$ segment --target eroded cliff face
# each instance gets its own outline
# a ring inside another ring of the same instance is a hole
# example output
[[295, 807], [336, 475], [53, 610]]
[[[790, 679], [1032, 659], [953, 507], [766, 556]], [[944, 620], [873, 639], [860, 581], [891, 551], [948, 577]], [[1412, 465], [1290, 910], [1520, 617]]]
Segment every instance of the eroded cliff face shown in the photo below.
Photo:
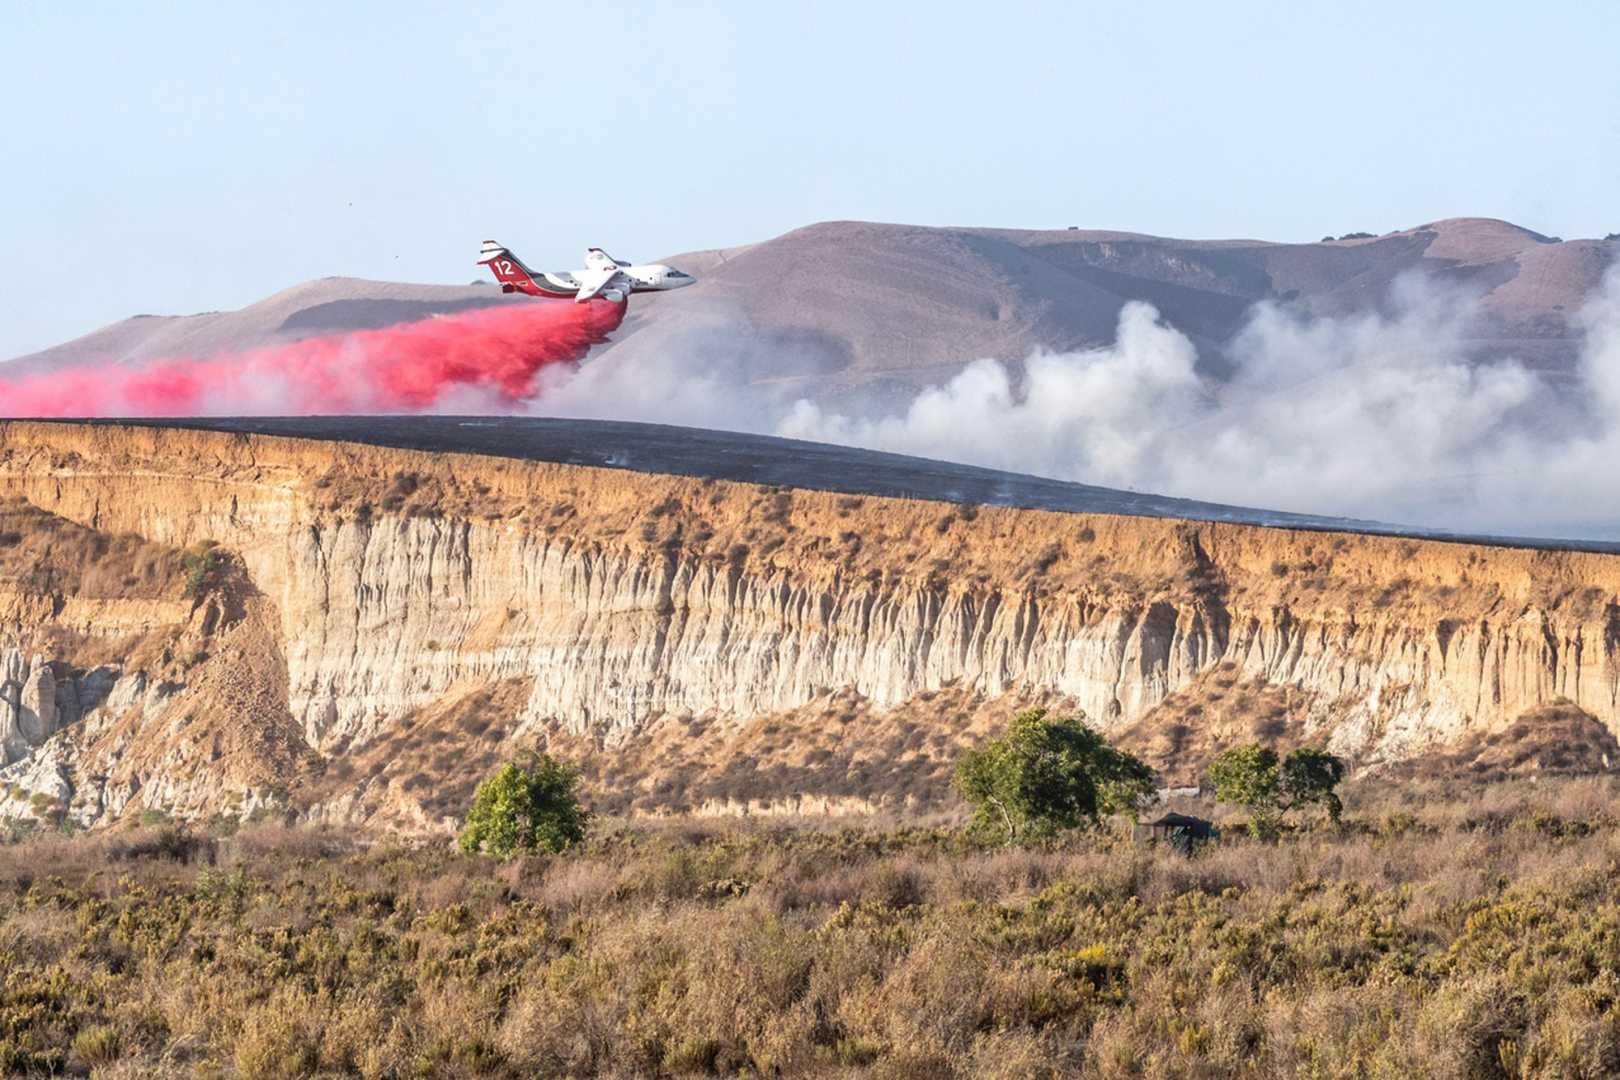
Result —
[[[218, 543], [231, 573], [199, 592], [182, 572], [162, 587], [27, 573], [14, 554], [0, 585], [0, 719], [10, 784], [47, 759], [78, 792], [99, 785], [73, 812], [94, 822], [144, 807], [195, 814], [236, 804], [286, 803], [315, 813], [430, 826], [453, 814], [431, 762], [454, 748], [488, 754], [514, 743], [569, 739], [628, 762], [656, 743], [711, 774], [751, 722], [776, 715], [792, 744], [838, 699], [861, 703], [840, 738], [853, 746], [903, 709], [921, 743], [860, 760], [868, 801], [881, 798], [884, 760], [944, 760], [1011, 701], [1061, 700], [1112, 730], [1143, 731], [1169, 696], [1219, 674], [1234, 685], [1287, 689], [1286, 726], [1366, 763], [1392, 761], [1505, 727], [1534, 708], [1565, 699], [1611, 730], [1620, 730], [1620, 558], [1213, 524], [966, 507], [342, 444], [106, 425], [84, 426], [0, 423], [0, 495], [20, 512], [15, 550], [48, 520], [183, 569], [187, 551]], [[469, 737], [464, 717], [363, 775], [347, 775], [367, 752], [495, 687], [502, 715]], [[231, 730], [237, 709], [253, 716], [254, 750], [213, 755], [197, 748]], [[833, 801], [856, 795], [794, 758], [792, 783]], [[918, 702], [942, 690], [975, 703], [930, 723]], [[174, 703], [195, 699], [186, 722]]]

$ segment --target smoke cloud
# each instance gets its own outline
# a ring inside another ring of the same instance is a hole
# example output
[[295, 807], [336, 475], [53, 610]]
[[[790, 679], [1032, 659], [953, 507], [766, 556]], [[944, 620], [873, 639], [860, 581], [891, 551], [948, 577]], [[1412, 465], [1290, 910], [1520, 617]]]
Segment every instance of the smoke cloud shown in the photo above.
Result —
[[901, 415], [863, 421], [825, 412], [809, 401], [798, 402], [778, 425], [784, 434], [938, 456], [1099, 484], [1214, 500], [1357, 517], [1395, 516], [1406, 521], [1478, 513], [1479, 481], [1510, 466], [1510, 450], [1533, 438], [1534, 419], [1556, 404], [1537, 377], [1516, 361], [1480, 365], [1469, 360], [1467, 330], [1477, 311], [1466, 299], [1414, 280], [1398, 284], [1384, 313], [1313, 319], [1260, 303], [1228, 349], [1234, 373], [1221, 384], [1199, 376], [1193, 343], [1145, 304], [1131, 303], [1121, 311], [1116, 341], [1105, 349], [1029, 357], [1021, 383], [997, 360], [977, 360], [945, 385], [924, 390]]
[[0, 381], [0, 417], [156, 417], [222, 415], [294, 415], [442, 411], [509, 412], [535, 395], [544, 368], [580, 359], [621, 324], [626, 306], [603, 301], [584, 304], [536, 302], [479, 309], [375, 330], [314, 338], [205, 359], [173, 358], [133, 366], [108, 362]]
[[899, 407], [846, 395], [836, 407], [787, 393], [754, 376], [778, 370], [781, 349], [806, 347], [760, 337], [736, 311], [687, 312], [681, 335], [641, 349], [634, 334], [591, 364], [574, 364], [618, 327], [625, 305], [524, 303], [204, 360], [174, 359], [136, 367], [104, 365], [0, 382], [0, 416], [134, 416], [447, 412], [548, 415], [641, 420], [772, 434], [893, 451], [1090, 483], [1243, 505], [1468, 530], [1620, 540], [1620, 268], [1614, 269], [1576, 317], [1585, 338], [1575, 370], [1550, 377], [1509, 358], [1483, 364], [1470, 355], [1480, 298], [1417, 278], [1398, 281], [1376, 311], [1341, 317], [1311, 317], [1277, 304], [1259, 303], [1225, 351], [1231, 374], [1219, 381], [1199, 372], [1193, 342], [1142, 302], [1123, 307], [1113, 344], [1086, 351], [1032, 354], [1020, 366], [979, 358]]
[[1258, 304], [1225, 352], [1233, 372], [1222, 381], [1199, 374], [1193, 342], [1142, 302], [1125, 305], [1111, 346], [1070, 353], [1037, 353], [1017, 369], [994, 359], [974, 360], [948, 381], [922, 390], [898, 412], [859, 400], [832, 408], [808, 399], [782, 399], [745, 380], [749, 358], [735, 355], [739, 326], [692, 333], [677, 349], [655, 355], [619, 349], [577, 372], [560, 370], [537, 408], [547, 413], [632, 418], [752, 431], [906, 453], [1090, 483], [1261, 507], [1458, 529], [1620, 539], [1620, 319], [1619, 268], [1609, 274], [1577, 318], [1586, 337], [1577, 368], [1556, 382], [1511, 359], [1482, 364], [1471, 356], [1471, 334], [1482, 314], [1478, 296], [1413, 277], [1396, 282], [1377, 311], [1342, 317], [1310, 317], [1271, 303]]

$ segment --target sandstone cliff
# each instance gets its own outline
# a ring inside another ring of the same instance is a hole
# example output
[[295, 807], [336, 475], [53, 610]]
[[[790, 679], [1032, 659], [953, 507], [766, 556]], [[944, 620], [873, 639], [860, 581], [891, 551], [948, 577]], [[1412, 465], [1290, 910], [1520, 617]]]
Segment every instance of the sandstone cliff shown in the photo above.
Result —
[[167, 429], [0, 423], [0, 720], [10, 815], [68, 814], [86, 825], [136, 814], [238, 815], [263, 806], [427, 829], [443, 824], [481, 768], [515, 742], [560, 742], [589, 757], [597, 788], [621, 805], [846, 807], [928, 794], [960, 742], [996, 725], [1014, 701], [1063, 701], [1121, 736], [1174, 749], [1200, 726], [1323, 739], [1365, 765], [1394, 761], [1507, 729], [1521, 716], [1556, 701], [1620, 731], [1620, 557], [1121, 517], [1074, 515], [843, 495], [508, 460]]

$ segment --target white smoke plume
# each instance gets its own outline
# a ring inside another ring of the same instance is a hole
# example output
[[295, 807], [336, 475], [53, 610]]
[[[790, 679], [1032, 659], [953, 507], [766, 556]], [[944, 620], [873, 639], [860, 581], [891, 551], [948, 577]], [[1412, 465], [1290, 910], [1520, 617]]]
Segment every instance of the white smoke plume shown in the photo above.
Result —
[[[1257, 305], [1226, 351], [1233, 373], [1221, 382], [1198, 373], [1194, 344], [1143, 302], [1123, 307], [1114, 344], [1093, 350], [1030, 356], [1020, 376], [1000, 360], [975, 359], [947, 382], [921, 391], [902, 411], [885, 416], [772, 397], [747, 381], [748, 360], [722, 326], [702, 328], [677, 354], [613, 356], [557, 378], [539, 402], [545, 412], [661, 421], [745, 430], [907, 453], [1076, 481], [1252, 506], [1461, 529], [1527, 534], [1620, 537], [1620, 270], [1611, 271], [1578, 317], [1586, 338], [1571, 385], [1557, 386], [1511, 359], [1483, 365], [1469, 358], [1469, 328], [1480, 315], [1477, 298], [1414, 277], [1397, 282], [1379, 313], [1309, 318], [1268, 302]], [[716, 348], [732, 350], [715, 363]]]

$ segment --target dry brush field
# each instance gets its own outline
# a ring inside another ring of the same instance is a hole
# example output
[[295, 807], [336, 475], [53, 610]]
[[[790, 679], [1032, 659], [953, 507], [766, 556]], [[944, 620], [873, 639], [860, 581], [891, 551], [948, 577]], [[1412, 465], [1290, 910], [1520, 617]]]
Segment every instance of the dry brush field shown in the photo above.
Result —
[[506, 863], [332, 831], [257, 825], [223, 838], [157, 826], [75, 838], [37, 837], [0, 848], [0, 1055], [10, 1075], [291, 1077], [648, 1076], [1131, 1077], [1610, 1076], [1620, 1069], [1620, 819], [1611, 780], [1495, 783], [1463, 792], [1421, 782], [1351, 787], [1343, 831], [1309, 820], [1271, 846], [1233, 829], [1191, 860], [1102, 829], [1029, 851], [976, 848], [948, 822], [601, 823], [585, 846], [567, 855]]

